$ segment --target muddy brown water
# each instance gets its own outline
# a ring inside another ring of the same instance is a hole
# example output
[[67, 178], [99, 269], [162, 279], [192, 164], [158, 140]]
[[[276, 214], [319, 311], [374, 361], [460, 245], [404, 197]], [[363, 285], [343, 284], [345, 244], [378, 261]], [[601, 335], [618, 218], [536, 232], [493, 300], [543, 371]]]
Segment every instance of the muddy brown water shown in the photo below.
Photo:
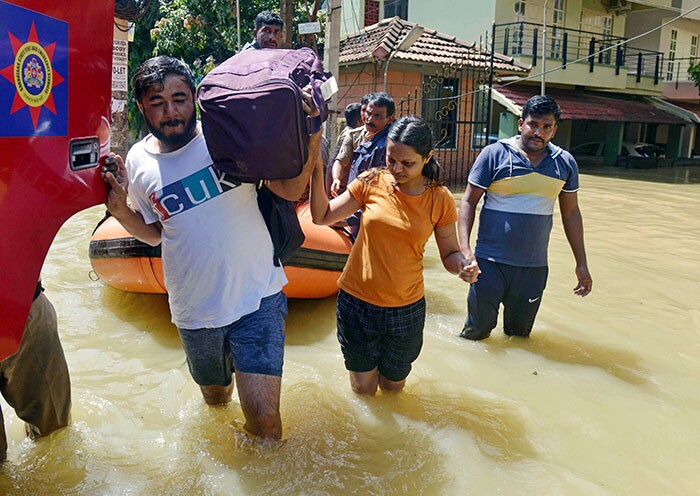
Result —
[[584, 299], [573, 296], [574, 263], [557, 216], [550, 249], [550, 278], [536, 327], [530, 340], [505, 339], [499, 326], [490, 339], [474, 343], [457, 338], [465, 315], [466, 285], [443, 271], [432, 239], [425, 259], [428, 312], [424, 348], [402, 393], [363, 399], [351, 393], [335, 335], [334, 299], [290, 302], [282, 398], [285, 443], [274, 450], [240, 446], [242, 417], [237, 400], [226, 408], [207, 408], [190, 377], [175, 328], [170, 324], [166, 297], [123, 293], [91, 280], [87, 253], [90, 233], [104, 209], [95, 207], [68, 220], [53, 244], [42, 274], [48, 295], [55, 305], [73, 384], [73, 424], [50, 437], [34, 442], [24, 439], [23, 426], [3, 401], [9, 439], [8, 461], [0, 469], [0, 494], [140, 495], [325, 494], [620, 495], [699, 494], [700, 394], [700, 167], [649, 171], [595, 169], [582, 176], [580, 195], [595, 291]]

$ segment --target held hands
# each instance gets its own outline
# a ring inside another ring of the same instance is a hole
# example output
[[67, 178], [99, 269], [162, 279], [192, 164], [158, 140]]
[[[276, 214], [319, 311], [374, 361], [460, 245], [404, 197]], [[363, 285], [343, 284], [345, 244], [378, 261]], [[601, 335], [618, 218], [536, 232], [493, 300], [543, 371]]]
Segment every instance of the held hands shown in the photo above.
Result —
[[458, 274], [459, 278], [468, 283], [474, 283], [477, 281], [480, 271], [477, 263], [475, 258], [470, 258], [472, 259], [465, 258], [462, 263], [461, 267]]
[[128, 184], [127, 175], [124, 162], [121, 156], [112, 153], [105, 160], [105, 162], [101, 169], [101, 175], [103, 179], [108, 185], [108, 193], [105, 205], [110, 212], [116, 217], [125, 209], [129, 209], [127, 204]]
[[588, 267], [584, 265], [585, 266], [576, 266], [576, 275], [578, 280], [578, 284], [573, 290], [576, 295], [584, 297], [589, 294], [592, 290], [592, 278], [589, 272]]

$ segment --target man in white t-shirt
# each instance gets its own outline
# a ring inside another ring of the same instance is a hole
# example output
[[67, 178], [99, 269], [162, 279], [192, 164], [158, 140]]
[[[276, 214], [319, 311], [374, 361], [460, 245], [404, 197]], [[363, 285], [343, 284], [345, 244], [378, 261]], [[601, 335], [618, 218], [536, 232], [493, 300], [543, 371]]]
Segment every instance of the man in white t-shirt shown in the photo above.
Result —
[[[254, 184], [244, 184], [213, 167], [200, 126], [195, 117], [195, 89], [193, 76], [185, 63], [172, 57], [160, 56], [145, 61], [135, 73], [133, 85], [135, 99], [151, 133], [132, 147], [125, 163], [117, 156], [117, 174], [103, 169], [103, 178], [111, 186], [106, 206], [114, 217], [135, 237], [153, 246], [162, 245], [163, 270], [173, 322], [177, 326], [194, 380], [199, 384], [205, 400], [210, 405], [227, 404], [231, 398], [235, 379], [248, 433], [265, 438], [281, 439], [282, 429], [279, 407], [284, 338], [284, 321], [287, 314], [287, 301], [281, 290], [286, 281], [283, 269], [273, 264], [273, 245], [257, 203], [257, 193]], [[299, 177], [282, 181], [270, 181], [268, 187], [275, 195], [295, 201], [303, 192], [319, 155], [320, 132], [310, 137], [309, 159]], [[310, 97], [305, 92], [303, 106], [309, 115], [318, 115]], [[127, 186], [133, 207], [127, 205]]]

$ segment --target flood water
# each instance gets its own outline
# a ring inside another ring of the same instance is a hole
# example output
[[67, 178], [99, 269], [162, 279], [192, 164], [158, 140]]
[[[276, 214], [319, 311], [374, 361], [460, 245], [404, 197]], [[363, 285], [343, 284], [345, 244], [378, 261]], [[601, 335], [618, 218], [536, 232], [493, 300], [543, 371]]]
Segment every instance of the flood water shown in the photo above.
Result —
[[56, 307], [73, 385], [73, 424], [50, 437], [33, 442], [25, 439], [22, 423], [3, 402], [9, 440], [8, 462], [0, 468], [0, 494], [27, 495], [265, 495], [425, 494], [430, 495], [687, 495], [700, 493], [700, 269], [700, 168], [632, 172], [613, 170], [616, 175], [582, 175], [580, 193], [594, 292], [584, 299], [573, 296], [574, 263], [557, 216], [550, 249], [550, 280], [531, 339], [505, 338], [499, 326], [485, 342], [470, 342], [457, 337], [464, 320], [467, 286], [443, 270], [431, 239], [425, 263], [428, 310], [424, 348], [402, 393], [360, 399], [351, 392], [335, 335], [334, 298], [318, 301], [291, 301], [288, 323], [282, 401], [285, 443], [276, 450], [258, 450], [239, 445], [243, 419], [237, 399], [226, 408], [208, 408], [190, 377], [176, 329], [170, 324], [166, 297], [122, 293], [89, 278], [89, 234], [104, 210], [98, 206], [67, 221], [54, 243], [42, 273], [48, 296]]

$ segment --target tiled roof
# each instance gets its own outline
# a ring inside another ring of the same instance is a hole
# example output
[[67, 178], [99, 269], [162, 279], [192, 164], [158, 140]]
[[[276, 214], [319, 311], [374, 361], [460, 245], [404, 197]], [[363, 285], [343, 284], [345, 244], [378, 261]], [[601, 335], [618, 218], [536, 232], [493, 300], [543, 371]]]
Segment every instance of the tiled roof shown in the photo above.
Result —
[[[393, 56], [393, 60], [441, 65], [456, 64], [482, 68], [489, 71], [490, 66], [490, 52], [481, 49], [474, 43], [468, 43], [428, 28], [423, 28], [423, 34], [407, 50], [397, 51]], [[383, 60], [390, 54], [396, 50], [406, 35], [416, 24], [394, 17], [365, 28], [361, 32], [350, 35], [340, 41], [340, 50], [339, 61], [341, 65], [379, 60]], [[512, 58], [496, 53], [494, 61], [494, 72], [501, 74], [527, 74], [530, 68], [517, 63]]]
[[689, 102], [670, 100], [669, 102], [677, 106], [694, 113], [700, 118], [700, 102]]
[[[561, 106], [561, 120], [584, 120], [618, 122], [652, 123], [661, 124], [685, 124], [684, 120], [666, 111], [656, 108], [651, 104], [641, 98], [617, 93], [601, 93], [570, 89], [554, 88], [546, 88], [546, 95], [554, 99]], [[504, 86], [494, 85], [493, 89], [508, 100], [521, 108], [529, 98], [540, 93], [540, 86], [514, 85]]]

